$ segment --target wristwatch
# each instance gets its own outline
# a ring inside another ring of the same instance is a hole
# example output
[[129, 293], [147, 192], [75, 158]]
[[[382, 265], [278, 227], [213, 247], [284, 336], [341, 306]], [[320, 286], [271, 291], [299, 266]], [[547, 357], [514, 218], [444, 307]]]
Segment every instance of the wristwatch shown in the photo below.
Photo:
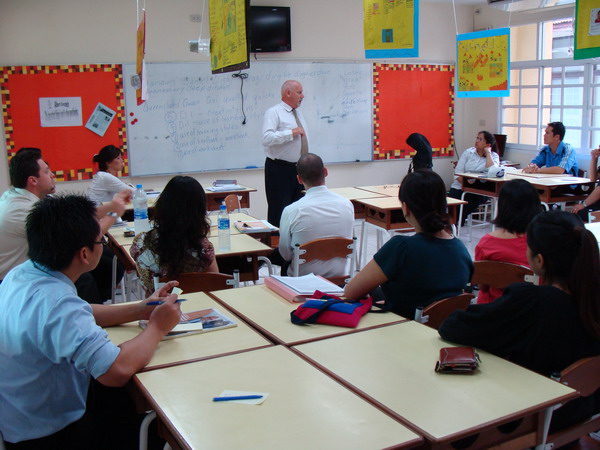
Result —
[[582, 202], [582, 204], [584, 207], [585, 208], [589, 207], [588, 206], [585, 200]]
[[114, 212], [110, 211], [112, 212], [108, 212], [106, 215], [115, 219], [118, 219], [119, 217], [118, 213]]

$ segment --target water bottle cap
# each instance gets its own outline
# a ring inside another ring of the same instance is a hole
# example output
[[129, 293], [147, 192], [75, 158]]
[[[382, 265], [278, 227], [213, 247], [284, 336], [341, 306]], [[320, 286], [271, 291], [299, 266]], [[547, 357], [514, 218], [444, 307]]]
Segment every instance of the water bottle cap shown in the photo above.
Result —
[[221, 204], [220, 207], [220, 211], [226, 211], [226, 206], [225, 204]]
[[138, 189], [142, 189], [143, 185], [141, 184], [137, 184], [136, 187]]

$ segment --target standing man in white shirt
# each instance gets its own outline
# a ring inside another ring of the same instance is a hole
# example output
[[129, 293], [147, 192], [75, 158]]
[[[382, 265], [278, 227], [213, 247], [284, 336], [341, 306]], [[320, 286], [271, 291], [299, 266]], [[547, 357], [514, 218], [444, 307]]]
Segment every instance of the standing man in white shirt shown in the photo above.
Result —
[[[297, 165], [297, 179], [299, 183], [305, 185], [307, 195], [284, 209], [281, 219], [280, 230], [279, 253], [284, 260], [291, 261], [293, 256], [293, 245], [302, 244], [315, 239], [331, 237], [341, 237], [351, 239], [353, 235], [354, 215], [354, 209], [352, 203], [345, 198], [333, 192], [329, 191], [325, 184], [325, 178], [328, 173], [321, 158], [317, 155], [309, 153], [299, 159]], [[343, 276], [346, 272], [346, 258], [335, 258], [327, 261], [314, 260], [300, 265], [300, 275], [312, 273], [325, 277]]]
[[283, 83], [281, 90], [281, 102], [265, 111], [263, 124], [262, 143], [265, 149], [266, 158], [265, 165], [265, 186], [268, 205], [268, 221], [279, 228], [282, 211], [288, 205], [301, 198], [302, 188], [296, 178], [296, 163], [302, 155], [308, 153], [308, 140], [306, 132], [306, 125], [301, 113], [298, 109], [304, 97], [302, 85], [299, 81], [289, 80]]

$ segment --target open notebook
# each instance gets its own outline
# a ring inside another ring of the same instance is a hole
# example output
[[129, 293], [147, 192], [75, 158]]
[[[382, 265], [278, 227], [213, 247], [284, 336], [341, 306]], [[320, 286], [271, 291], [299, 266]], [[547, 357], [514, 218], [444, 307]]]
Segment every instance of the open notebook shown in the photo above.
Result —
[[[174, 329], [162, 338], [167, 339], [201, 333], [202, 333], [234, 327], [238, 326], [233, 320], [223, 315], [218, 309], [210, 308], [211, 309], [200, 310], [186, 313], [182, 313], [179, 323], [173, 328]], [[141, 328], [145, 328], [148, 324], [148, 320], [140, 320], [139, 324]]]

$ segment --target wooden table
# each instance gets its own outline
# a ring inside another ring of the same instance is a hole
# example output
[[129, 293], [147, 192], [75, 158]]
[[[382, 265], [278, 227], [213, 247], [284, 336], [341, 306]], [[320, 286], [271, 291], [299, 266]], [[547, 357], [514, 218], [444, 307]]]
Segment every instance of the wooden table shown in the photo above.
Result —
[[386, 185], [364, 186], [357, 187], [357, 189], [364, 190], [370, 192], [376, 193], [385, 196], [398, 197], [399, 190], [400, 184], [388, 184]]
[[[482, 362], [479, 370], [475, 374], [463, 375], [438, 374], [433, 370], [441, 348], [452, 345], [441, 340], [436, 330], [414, 321], [402, 323], [293, 347], [339, 381], [401, 420], [428, 440], [433, 448], [451, 448], [449, 443], [470, 436], [475, 440], [469, 448], [487, 448], [508, 441], [513, 441], [511, 445], [503, 448], [527, 448], [541, 442], [541, 426], [547, 408], [578, 396], [575, 390], [487, 353], [479, 351]], [[512, 428], [509, 422], [522, 419]], [[504, 433], [500, 428], [504, 424]]]
[[240, 316], [269, 339], [278, 344], [291, 345], [318, 340], [401, 322], [407, 320], [392, 313], [367, 313], [361, 320], [356, 329], [347, 328], [324, 325], [310, 325], [300, 326], [292, 324], [290, 318], [290, 313], [298, 307], [301, 303], [291, 303], [284, 299], [264, 285], [258, 285], [243, 288], [217, 291], [213, 291], [210, 295]]
[[258, 190], [254, 188], [246, 187], [242, 186], [242, 189], [236, 190], [213, 192], [205, 189], [207, 200], [207, 211], [219, 210], [220, 206], [228, 195], [232, 194], [236, 194], [240, 200], [240, 204], [241, 208], [250, 208], [250, 193]]
[[[282, 346], [268, 348], [139, 374], [134, 379], [136, 385], [146, 398], [167, 430], [166, 437], [173, 448], [240, 449], [303, 449], [338, 448], [342, 449], [408, 448], [421, 445], [422, 438], [345, 388]], [[251, 405], [228, 402], [213, 402], [212, 397], [219, 396], [223, 390], [269, 393], [262, 405]]]
[[[188, 301], [180, 303], [182, 311], [187, 312], [211, 308], [217, 308], [225, 315], [234, 320], [238, 325], [232, 328], [171, 339], [161, 341], [148, 365], [142, 370], [145, 371], [237, 353], [249, 350], [271, 346], [272, 344], [246, 324], [232, 312], [217, 303], [204, 293], [193, 293], [183, 295]], [[117, 345], [134, 338], [142, 331], [137, 321], [118, 326], [106, 328], [110, 339]], [[115, 309], [123, 305], [114, 305]]]
[[364, 199], [381, 197], [386, 196], [381, 194], [364, 190], [359, 188], [351, 187], [344, 187], [340, 188], [330, 188], [329, 191], [336, 193], [349, 200], [350, 200], [354, 207], [355, 219], [365, 219], [365, 209], [364, 204], [357, 202], [358, 199]]

